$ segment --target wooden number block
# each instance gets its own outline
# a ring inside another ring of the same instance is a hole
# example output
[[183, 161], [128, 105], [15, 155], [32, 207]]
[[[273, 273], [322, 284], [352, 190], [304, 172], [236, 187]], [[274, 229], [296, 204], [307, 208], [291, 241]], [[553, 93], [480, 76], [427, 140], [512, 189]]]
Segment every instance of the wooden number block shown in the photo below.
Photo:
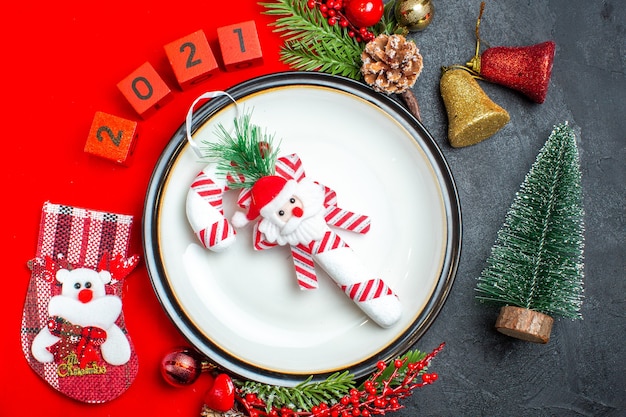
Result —
[[117, 84], [118, 88], [126, 98], [134, 109], [142, 118], [146, 118], [152, 114], [169, 100], [172, 96], [171, 91], [165, 82], [159, 75], [149, 62], [146, 62], [124, 79]]
[[135, 147], [137, 135], [137, 122], [129, 120], [102, 112], [96, 112], [92, 124], [84, 149], [85, 152], [97, 156], [108, 159], [122, 165], [128, 166]]
[[231, 71], [250, 67], [262, 64], [263, 60], [261, 48], [254, 20], [218, 28], [217, 31], [220, 48], [226, 71]]
[[168, 44], [164, 48], [169, 61], [181, 89], [184, 90], [208, 79], [220, 68], [207, 40], [205, 34], [201, 29], [191, 34]]

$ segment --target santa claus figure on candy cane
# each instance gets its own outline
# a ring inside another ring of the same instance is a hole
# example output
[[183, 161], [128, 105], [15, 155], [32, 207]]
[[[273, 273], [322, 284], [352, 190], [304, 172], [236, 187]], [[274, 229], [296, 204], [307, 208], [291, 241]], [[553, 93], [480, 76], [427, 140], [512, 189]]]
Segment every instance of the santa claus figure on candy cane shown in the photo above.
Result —
[[[299, 157], [295, 154], [277, 158], [268, 139], [261, 140], [259, 127], [249, 124], [249, 114], [235, 122], [236, 137], [234, 138], [223, 129], [219, 130], [221, 141], [210, 146], [211, 157], [221, 157], [221, 162], [208, 164], [193, 181], [187, 196], [187, 215], [190, 225], [205, 248], [220, 252], [235, 241], [235, 229], [254, 223], [253, 242], [255, 250], [269, 249], [276, 246], [290, 245], [299, 287], [305, 291], [319, 287], [314, 264], [321, 266], [330, 277], [365, 314], [381, 327], [392, 327], [401, 317], [401, 303], [389, 286], [380, 278], [373, 275], [342, 238], [328, 226], [332, 226], [363, 234], [370, 230], [370, 217], [338, 208], [334, 191], [306, 177]], [[235, 212], [230, 222], [224, 217], [222, 196], [225, 191], [241, 188], [237, 204], [241, 210]]]

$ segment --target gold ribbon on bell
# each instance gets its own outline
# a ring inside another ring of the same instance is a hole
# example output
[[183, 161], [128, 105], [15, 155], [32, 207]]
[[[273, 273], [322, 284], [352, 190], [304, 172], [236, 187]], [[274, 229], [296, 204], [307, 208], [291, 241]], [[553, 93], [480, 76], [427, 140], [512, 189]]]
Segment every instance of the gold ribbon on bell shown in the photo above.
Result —
[[440, 80], [440, 90], [448, 116], [448, 139], [451, 145], [456, 148], [474, 145], [492, 136], [509, 122], [510, 117], [507, 111], [492, 101], [481, 88], [472, 73], [465, 68], [455, 66], [443, 68], [443, 74]]

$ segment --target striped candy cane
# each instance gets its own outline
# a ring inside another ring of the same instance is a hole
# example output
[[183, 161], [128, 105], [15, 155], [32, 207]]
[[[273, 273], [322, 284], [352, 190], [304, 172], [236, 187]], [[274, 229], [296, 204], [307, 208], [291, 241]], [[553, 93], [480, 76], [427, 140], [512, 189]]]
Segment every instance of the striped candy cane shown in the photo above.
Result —
[[219, 253], [234, 243], [236, 236], [236, 231], [224, 216], [223, 205], [223, 194], [227, 190], [226, 181], [217, 177], [215, 164], [209, 164], [196, 176], [188, 191], [186, 202], [186, 212], [189, 223], [198, 239], [205, 248]]
[[345, 210], [335, 206], [331, 206], [326, 209], [325, 219], [327, 224], [350, 231], [362, 234], [369, 233], [371, 221], [368, 216], [359, 214]]
[[298, 245], [298, 249], [309, 257], [322, 267], [333, 280], [356, 305], [370, 318], [380, 326], [386, 328], [393, 326], [400, 319], [402, 312], [401, 304], [398, 298], [382, 279], [372, 276], [354, 252], [340, 236], [328, 229], [323, 238], [308, 245]]
[[[329, 228], [322, 239], [306, 244], [302, 244], [291, 247], [297, 281], [300, 289], [305, 290], [315, 289], [319, 287], [317, 276], [315, 270], [315, 263], [319, 264], [348, 297], [371, 319], [380, 326], [386, 328], [393, 326], [401, 318], [402, 308], [399, 299], [388, 285], [380, 278], [372, 277], [355, 253], [343, 239]], [[254, 232], [256, 250], [269, 249], [278, 245], [264, 241], [262, 233], [257, 228]]]

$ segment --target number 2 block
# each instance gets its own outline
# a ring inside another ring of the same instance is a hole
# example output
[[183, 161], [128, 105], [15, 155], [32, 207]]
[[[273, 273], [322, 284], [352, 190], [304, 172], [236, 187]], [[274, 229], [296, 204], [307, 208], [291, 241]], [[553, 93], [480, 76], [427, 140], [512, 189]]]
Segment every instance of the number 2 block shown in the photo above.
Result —
[[118, 88], [138, 114], [143, 118], [147, 118], [168, 101], [172, 96], [171, 91], [165, 82], [159, 75], [149, 62], [146, 62], [124, 79], [117, 84]]
[[136, 143], [138, 122], [129, 120], [102, 112], [96, 112], [90, 130], [84, 149], [85, 152], [94, 155], [110, 160], [122, 165], [128, 166]]
[[168, 44], [164, 46], [165, 52], [181, 89], [183, 90], [207, 80], [220, 68], [207, 40], [205, 34], [201, 29], [193, 33]]
[[217, 33], [222, 56], [226, 71], [231, 71], [250, 67], [262, 64], [263, 60], [261, 48], [254, 20], [218, 28]]

